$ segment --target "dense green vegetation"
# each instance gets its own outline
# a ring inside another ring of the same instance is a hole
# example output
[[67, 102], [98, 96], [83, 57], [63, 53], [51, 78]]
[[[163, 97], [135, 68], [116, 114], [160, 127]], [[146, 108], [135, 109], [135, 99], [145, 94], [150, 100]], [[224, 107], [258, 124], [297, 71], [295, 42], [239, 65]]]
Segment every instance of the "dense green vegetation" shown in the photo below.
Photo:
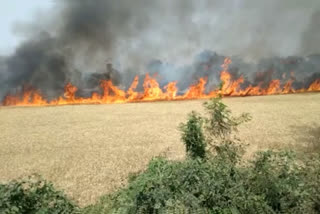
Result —
[[62, 192], [55, 190], [52, 184], [44, 180], [40, 177], [35, 175], [24, 179], [19, 180], [15, 180], [9, 183], [4, 185], [0, 185], [0, 213], [3, 214], [62, 214], [77, 213], [79, 210], [77, 206], [65, 196]]
[[205, 115], [193, 112], [189, 115], [186, 123], [181, 125], [182, 140], [186, 148], [187, 158], [182, 161], [171, 161], [160, 157], [152, 160], [144, 172], [130, 175], [128, 185], [117, 192], [103, 197], [95, 204], [80, 210], [60, 192], [53, 189], [52, 184], [42, 180], [30, 181], [30, 179], [21, 181], [14, 181], [8, 184], [0, 186], [0, 213], [35, 213], [39, 214], [64, 213], [86, 213], [90, 214], [107, 213], [233, 213], [320, 213], [320, 158], [318, 154], [310, 154], [301, 158], [297, 158], [294, 152], [282, 151], [265, 151], [257, 153], [253, 160], [244, 161], [242, 155], [245, 149], [236, 135], [238, 125], [250, 120], [248, 113], [237, 117], [232, 116], [231, 111], [218, 99], [214, 99], [204, 104], [206, 111]]

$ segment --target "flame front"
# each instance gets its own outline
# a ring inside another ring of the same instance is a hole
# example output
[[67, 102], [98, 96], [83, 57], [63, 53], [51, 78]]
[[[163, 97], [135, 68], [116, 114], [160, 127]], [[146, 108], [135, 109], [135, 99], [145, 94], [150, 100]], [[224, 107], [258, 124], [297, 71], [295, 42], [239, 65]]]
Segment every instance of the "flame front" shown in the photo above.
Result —
[[222, 66], [223, 70], [221, 71], [220, 78], [223, 84], [221, 88], [205, 93], [205, 89], [207, 82], [207, 78], [200, 78], [197, 83], [192, 84], [184, 94], [178, 96], [178, 91], [177, 82], [170, 82], [162, 89], [156, 79], [148, 74], [146, 74], [143, 84], [143, 91], [141, 92], [135, 91], [139, 83], [139, 78], [136, 76], [128, 90], [124, 91], [115, 86], [111, 80], [100, 80], [100, 87], [102, 90], [102, 95], [95, 92], [89, 98], [77, 97], [76, 94], [78, 88], [70, 83], [66, 84], [64, 88], [64, 92], [63, 96], [51, 101], [46, 100], [38, 90], [32, 88], [24, 89], [22, 95], [20, 93], [5, 96], [2, 105], [7, 106], [40, 106], [57, 105], [80, 104], [99, 104], [120, 103], [167, 100], [179, 100], [198, 99], [215, 97], [218, 93], [224, 96], [254, 96], [265, 95], [284, 94], [320, 91], [320, 79], [315, 80], [308, 88], [294, 90], [292, 87], [294, 76], [293, 72], [290, 73], [291, 79], [282, 86], [280, 80], [272, 80], [266, 88], [261, 87], [262, 83], [257, 86], [249, 86], [245, 88], [240, 88], [244, 81], [243, 75], [233, 81], [232, 75], [228, 72], [229, 65], [232, 63], [230, 58], [226, 58]]

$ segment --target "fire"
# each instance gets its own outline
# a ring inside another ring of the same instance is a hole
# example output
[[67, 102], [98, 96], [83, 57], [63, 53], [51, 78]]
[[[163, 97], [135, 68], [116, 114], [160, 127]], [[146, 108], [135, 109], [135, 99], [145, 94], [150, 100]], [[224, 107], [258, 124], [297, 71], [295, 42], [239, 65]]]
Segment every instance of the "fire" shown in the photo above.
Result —
[[137, 88], [139, 82], [139, 78], [136, 76], [133, 81], [130, 87], [127, 92], [128, 97], [127, 98], [128, 101], [131, 102], [129, 101], [133, 101], [138, 97], [138, 93], [134, 90]]
[[181, 97], [184, 99], [190, 99], [205, 98], [207, 97], [204, 92], [205, 90], [205, 86], [207, 82], [207, 79], [205, 78], [200, 78], [198, 84], [195, 84], [190, 86], [188, 91]]
[[70, 83], [68, 83], [65, 87], [64, 89], [65, 93], [64, 92], [64, 97], [67, 98], [68, 101], [71, 102], [75, 100], [75, 93], [77, 92], [78, 88], [74, 86]]
[[146, 76], [143, 85], [144, 89], [143, 100], [149, 101], [156, 100], [160, 100], [164, 98], [164, 94], [162, 90], [159, 86], [159, 84], [156, 79], [153, 78], [148, 75], [150, 74], [146, 74]]
[[293, 80], [289, 80], [283, 87], [282, 93], [285, 94], [291, 93], [295, 93], [295, 91], [296, 90], [292, 89], [292, 86]]
[[163, 88], [166, 89], [166, 96], [165, 98], [169, 100], [174, 100], [176, 97], [178, 90], [177, 85], [176, 87], [177, 82], [170, 82], [170, 83]]
[[[121, 103], [168, 100], [182, 100], [208, 98], [214, 97], [220, 94], [225, 97], [230, 96], [248, 96], [267, 95], [311, 92], [320, 91], [320, 79], [315, 80], [308, 88], [296, 90], [291, 87], [295, 79], [293, 71], [290, 74], [291, 79], [281, 86], [281, 80], [271, 80], [267, 87], [262, 87], [262, 82], [256, 86], [250, 85], [246, 87], [241, 87], [244, 82], [243, 76], [241, 76], [237, 79], [233, 79], [232, 75], [228, 71], [229, 67], [232, 62], [230, 58], [225, 58], [220, 75], [222, 86], [220, 89], [213, 90], [207, 93], [205, 91], [207, 81], [206, 77], [199, 78], [198, 82], [191, 84], [184, 94], [178, 94], [179, 90], [177, 86], [177, 82], [169, 82], [165, 87], [161, 88], [156, 78], [146, 74], [143, 84], [143, 92], [136, 91], [139, 84], [139, 78], [136, 76], [128, 90], [124, 91], [113, 84], [111, 80], [100, 80], [100, 87], [102, 90], [102, 94], [95, 92], [89, 98], [79, 97], [76, 95], [78, 88], [70, 83], [67, 83], [64, 88], [64, 95], [54, 100], [49, 101], [43, 97], [41, 93], [37, 90], [32, 88], [24, 88], [22, 93], [8, 94], [4, 99], [2, 103], [3, 106], [40, 106], [57, 105], [80, 104], [98, 104]], [[286, 78], [285, 73], [283, 77], [284, 80]]]
[[320, 79], [318, 79], [312, 83], [308, 89], [308, 91], [319, 91], [320, 89]]
[[40, 92], [32, 88], [27, 88], [29, 89], [24, 88], [22, 97], [21, 97], [17, 95], [10, 95], [10, 94], [5, 97], [2, 104], [5, 106], [18, 106], [35, 105], [37, 106], [48, 105], [48, 103], [43, 97]]

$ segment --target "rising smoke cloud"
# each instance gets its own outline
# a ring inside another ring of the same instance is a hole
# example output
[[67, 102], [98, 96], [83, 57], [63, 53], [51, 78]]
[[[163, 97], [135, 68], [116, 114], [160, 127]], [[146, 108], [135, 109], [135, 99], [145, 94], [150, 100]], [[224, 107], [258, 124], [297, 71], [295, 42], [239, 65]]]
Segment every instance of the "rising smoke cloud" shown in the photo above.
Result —
[[[213, 87], [218, 81], [220, 66], [225, 55], [232, 56], [233, 62], [231, 69], [234, 77], [244, 74], [252, 84], [262, 79], [267, 82], [270, 78], [294, 71], [297, 78], [304, 79], [303, 85], [310, 78], [315, 77], [320, 70], [318, 53], [320, 53], [319, 39], [320, 35], [320, 2], [316, 0], [271, 0], [267, 1], [237, 0], [218, 1], [218, 0], [179, 1], [165, 0], [158, 1], [142, 0], [57, 0], [45, 19], [37, 18], [34, 23], [23, 26], [21, 30], [25, 33], [25, 39], [10, 56], [0, 57], [0, 99], [6, 93], [28, 84], [40, 89], [47, 97], [51, 98], [61, 94], [64, 84], [69, 81], [79, 86], [84, 94], [96, 89], [98, 78], [110, 78], [121, 87], [126, 87], [135, 75], [141, 75], [146, 72], [157, 73], [162, 77], [161, 84], [177, 79], [179, 88], [183, 89], [200, 76], [209, 76], [209, 87]], [[112, 75], [106, 73], [106, 61], [113, 62]], [[295, 55], [294, 60], [286, 57]]]

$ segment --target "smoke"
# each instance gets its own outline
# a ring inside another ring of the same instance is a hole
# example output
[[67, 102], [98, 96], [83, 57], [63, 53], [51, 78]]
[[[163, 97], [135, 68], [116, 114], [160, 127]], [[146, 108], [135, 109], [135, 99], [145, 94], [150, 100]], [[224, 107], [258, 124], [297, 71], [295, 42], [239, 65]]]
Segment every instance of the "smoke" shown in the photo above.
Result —
[[304, 54], [309, 54], [320, 53], [320, 45], [319, 41], [320, 35], [320, 10], [315, 12], [314, 12], [311, 17], [310, 23], [308, 26], [308, 27], [302, 36], [301, 48], [301, 52]]
[[[49, 99], [61, 94], [64, 85], [70, 81], [80, 87], [79, 93], [87, 94], [96, 89], [100, 78], [110, 79], [121, 88], [127, 88], [135, 75], [142, 75], [147, 72], [158, 73], [160, 83], [163, 85], [170, 81], [178, 81], [179, 88], [183, 89], [200, 77], [208, 76], [209, 88], [215, 87], [219, 81], [219, 72], [225, 55], [231, 56], [233, 61], [230, 70], [234, 79], [244, 74], [248, 84], [268, 83], [273, 78], [277, 77], [284, 80], [292, 77], [290, 73], [295, 71], [297, 81], [301, 86], [319, 74], [319, 57], [315, 57], [320, 53], [319, 39], [320, 35], [320, 2], [316, 0], [281, 0], [258, 1], [244, 0], [229, 0], [225, 1], [211, 0], [188, 1], [182, 0], [175, 1], [169, 0], [154, 1], [146, 0], [81, 0], [57, 0], [44, 18], [38, 16], [32, 24], [20, 25], [18, 31], [25, 36], [25, 40], [16, 49], [12, 55], [0, 57], [0, 99], [6, 93], [27, 84], [41, 90]], [[107, 63], [112, 63], [112, 67], [106, 68]]]

